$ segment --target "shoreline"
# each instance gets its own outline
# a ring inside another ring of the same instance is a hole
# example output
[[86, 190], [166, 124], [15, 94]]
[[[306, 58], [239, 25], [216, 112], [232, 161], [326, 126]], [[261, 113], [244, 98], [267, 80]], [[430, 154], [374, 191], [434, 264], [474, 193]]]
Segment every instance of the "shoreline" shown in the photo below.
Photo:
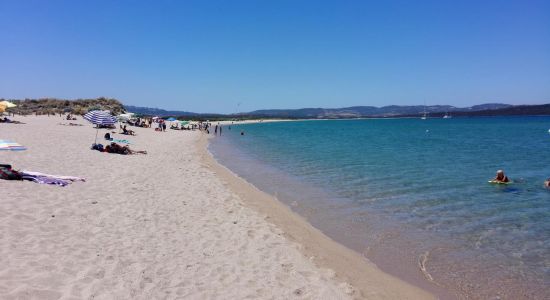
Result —
[[203, 135], [196, 146], [201, 150], [201, 161], [208, 166], [227, 183], [230, 189], [244, 201], [246, 205], [265, 216], [266, 220], [274, 224], [283, 231], [284, 237], [301, 245], [299, 249], [301, 253], [319, 267], [332, 269], [335, 273], [335, 277], [341, 281], [349, 282], [359, 294], [355, 298], [367, 298], [374, 296], [383, 299], [436, 299], [435, 295], [423, 289], [391, 275], [379, 269], [376, 265], [360, 254], [333, 240], [308, 222], [275, 197], [262, 191], [217, 161], [208, 149], [208, 145], [212, 136]]
[[[516, 260], [492, 259], [488, 253], [476, 253], [475, 249], [468, 252], [460, 250], [453, 241], [443, 234], [431, 236], [412, 226], [403, 230], [394, 228], [393, 224], [402, 224], [388, 214], [387, 218], [390, 222], [368, 222], [374, 226], [354, 226], [355, 217], [360, 221], [366, 211], [361, 214], [329, 213], [342, 204], [339, 194], [332, 194], [332, 182], [311, 176], [303, 185], [300, 171], [308, 167], [308, 158], [315, 157], [311, 152], [306, 152], [306, 156], [292, 156], [292, 152], [300, 152], [301, 140], [288, 140], [288, 148], [285, 143], [292, 125], [274, 124], [273, 132], [267, 127], [249, 127], [248, 131], [253, 138], [240, 140], [235, 134], [225, 139], [212, 139], [209, 150], [219, 163], [254, 188], [266, 193], [291, 211], [335, 241], [365, 257], [383, 271], [412, 285], [425, 290], [442, 299], [498, 297], [532, 297], [536, 299], [545, 294], [544, 282], [546, 278], [525, 267], [520, 277], [515, 275], [520, 273], [510, 268]], [[490, 195], [501, 198], [493, 190], [489, 188]], [[285, 133], [278, 134], [277, 128], [285, 128]], [[343, 194], [342, 185], [334, 186]], [[541, 123], [535, 120], [533, 124], [538, 128]], [[297, 167], [293, 169], [291, 163], [297, 163]], [[375, 213], [369, 214], [371, 221]], [[490, 257], [483, 260], [478, 257]], [[496, 268], [499, 272], [490, 272]]]
[[[4, 229], [1, 236], [0, 263], [5, 266], [0, 273], [0, 298], [117, 298], [121, 299], [204, 298], [346, 299], [350, 298], [397, 299], [424, 299], [435, 298], [431, 294], [384, 273], [355, 253], [329, 239], [279, 202], [235, 176], [212, 158], [206, 148], [208, 136], [198, 131], [171, 131], [159, 133], [149, 128], [134, 128], [136, 136], [115, 135], [116, 139], [129, 139], [133, 150], [147, 150], [148, 155], [123, 155], [103, 153], [89, 149], [98, 130], [82, 119], [73, 122], [84, 126], [60, 126], [68, 121], [56, 117], [28, 116], [15, 118], [27, 124], [2, 124], [2, 138], [14, 140], [28, 148], [24, 151], [0, 153], [1, 163], [10, 163], [16, 169], [83, 177], [87, 181], [73, 183], [65, 187], [40, 184], [26, 181], [0, 181], [4, 197], [0, 204], [0, 228]], [[99, 129], [99, 140], [106, 144], [101, 137], [113, 129]]]

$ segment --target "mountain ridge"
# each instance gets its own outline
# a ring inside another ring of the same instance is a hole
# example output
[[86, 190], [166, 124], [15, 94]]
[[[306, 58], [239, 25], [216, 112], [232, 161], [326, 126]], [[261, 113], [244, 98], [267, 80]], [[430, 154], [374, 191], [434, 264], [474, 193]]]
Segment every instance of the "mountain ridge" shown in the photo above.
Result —
[[[484, 111], [494, 111], [516, 107], [521, 107], [515, 105], [496, 103], [487, 103], [468, 107], [458, 107], [450, 105], [432, 105], [428, 106], [420, 105], [413, 105], [409, 106], [401, 105], [391, 105], [379, 107], [373, 106], [354, 106], [338, 108], [310, 108], [288, 109], [267, 109], [231, 114], [197, 113], [185, 111], [169, 110], [154, 108], [125, 105], [125, 109], [130, 112], [146, 115], [171, 116], [194, 117], [208, 116], [213, 117], [251, 117], [274, 118], [286, 118], [295, 119], [300, 118], [309, 119], [332, 118], [351, 118], [374, 117], [400, 117], [420, 115], [425, 111], [429, 114], [461, 113], [470, 113]], [[550, 114], [550, 110], [546, 113]]]

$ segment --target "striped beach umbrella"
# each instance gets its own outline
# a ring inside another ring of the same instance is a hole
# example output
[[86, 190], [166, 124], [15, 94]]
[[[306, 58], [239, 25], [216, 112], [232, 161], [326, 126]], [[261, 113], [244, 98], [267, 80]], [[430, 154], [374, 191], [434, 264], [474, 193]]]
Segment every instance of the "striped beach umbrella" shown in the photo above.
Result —
[[0, 140], [0, 151], [19, 151], [26, 150], [26, 147], [23, 146], [13, 141], [5, 140]]
[[110, 112], [106, 111], [94, 110], [96, 111], [91, 111], [84, 115], [84, 119], [85, 119], [96, 125], [112, 125], [116, 124], [117, 120], [117, 118], [111, 115]]
[[111, 115], [110, 112], [106, 111], [94, 110], [95, 111], [91, 111], [84, 115], [84, 119], [85, 119], [94, 124], [97, 125], [95, 141], [94, 143], [97, 143], [97, 138], [99, 127], [99, 125], [112, 125], [116, 124], [117, 120], [117, 118]]

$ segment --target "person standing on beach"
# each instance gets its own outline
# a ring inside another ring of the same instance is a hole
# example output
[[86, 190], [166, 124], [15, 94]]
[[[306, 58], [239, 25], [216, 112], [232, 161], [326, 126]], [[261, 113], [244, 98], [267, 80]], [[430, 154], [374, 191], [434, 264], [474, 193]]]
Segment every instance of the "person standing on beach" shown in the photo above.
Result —
[[222, 133], [222, 127], [220, 124], [219, 130], [219, 134], [221, 137]]
[[218, 125], [215, 125], [215, 135], [217, 135], [218, 129]]

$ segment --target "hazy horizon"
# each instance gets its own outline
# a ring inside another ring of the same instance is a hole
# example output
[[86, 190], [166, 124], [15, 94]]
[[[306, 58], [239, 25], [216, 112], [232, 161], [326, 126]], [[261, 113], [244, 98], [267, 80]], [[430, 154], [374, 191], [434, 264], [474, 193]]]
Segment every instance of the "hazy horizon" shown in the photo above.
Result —
[[[246, 113], [254, 111], [263, 110], [288, 110], [311, 109], [337, 109], [353, 107], [368, 106], [376, 107], [380, 108], [386, 106], [424, 106], [424, 104], [408, 104], [404, 105], [392, 104], [385, 105], [357, 105], [349, 106], [327, 107], [297, 107], [291, 108], [287, 107], [279, 108], [260, 108], [248, 111], [240, 111], [237, 113]], [[471, 105], [463, 106], [458, 106], [450, 104], [426, 104], [427, 107], [436, 106], [452, 106], [458, 108], [466, 108], [475, 106], [479, 105], [494, 104], [523, 105], [539, 105], [550, 104], [550, 101], [546, 103], [529, 103], [515, 104], [498, 102], [487, 102], [479, 103]], [[126, 106], [142, 107], [144, 108], [159, 109], [167, 111], [182, 111], [194, 113], [205, 114], [233, 114], [234, 112], [221, 113], [217, 112], [205, 111], [191, 111], [183, 109], [168, 109], [161, 107], [151, 106], [147, 106], [135, 105], [123, 103]]]
[[4, 27], [0, 52], [0, 96], [7, 98], [94, 98], [102, 96], [115, 98], [127, 105], [196, 112], [229, 113], [262, 109], [333, 108], [356, 106], [417, 105], [450, 105], [462, 107], [485, 103], [526, 104], [550, 103], [550, 1], [463, 1], [459, 3], [436, 1], [394, 1], [386, 2], [340, 1], [286, 1], [268, 2], [246, 1], [186, 1], [182, 3], [175, 1], [95, 1], [91, 2], [53, 1], [44, 2], [3, 1], [0, 5], [0, 24]]

